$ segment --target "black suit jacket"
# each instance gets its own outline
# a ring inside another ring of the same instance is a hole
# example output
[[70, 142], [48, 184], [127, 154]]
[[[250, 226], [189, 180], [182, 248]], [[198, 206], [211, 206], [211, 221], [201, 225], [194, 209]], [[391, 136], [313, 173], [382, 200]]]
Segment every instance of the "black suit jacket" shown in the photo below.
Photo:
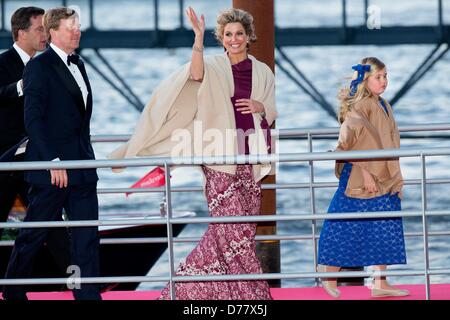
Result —
[[25, 136], [24, 121], [24, 116], [23, 105], [24, 101], [23, 96], [18, 98], [17, 83], [23, 77], [24, 65], [17, 51], [13, 47], [8, 50], [0, 54], [0, 154], [5, 152], [20, 141]]
[[28, 137], [25, 136], [24, 138], [20, 140], [17, 144], [13, 146], [9, 149], [4, 152], [5, 153], [0, 154], [0, 162], [12, 162], [14, 161], [19, 157], [15, 155], [15, 154], [22, 144], [28, 140]]
[[[90, 120], [92, 112], [92, 92], [84, 65], [80, 60], [79, 68], [89, 91], [86, 108], [84, 103], [81, 91], [66, 65], [50, 46], [46, 51], [29, 62], [25, 69], [23, 78], [25, 99], [24, 108], [25, 126], [29, 139], [25, 155], [25, 161], [50, 161], [56, 158], [63, 160], [89, 160], [96, 159], [90, 142]], [[97, 182], [98, 178], [95, 169], [85, 169], [81, 170], [68, 170], [68, 185], [77, 185]], [[25, 173], [25, 178], [29, 183], [51, 185], [50, 174], [48, 170], [30, 171]]]

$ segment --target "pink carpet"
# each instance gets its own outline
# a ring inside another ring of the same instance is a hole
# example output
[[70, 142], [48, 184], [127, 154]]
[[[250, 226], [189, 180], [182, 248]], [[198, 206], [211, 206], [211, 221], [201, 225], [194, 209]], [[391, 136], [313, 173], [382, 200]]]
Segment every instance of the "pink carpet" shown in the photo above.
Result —
[[[388, 300], [425, 300], [425, 289], [424, 285], [398, 285], [399, 288], [410, 290], [410, 296], [404, 297], [372, 298], [368, 288], [363, 286], [339, 287], [341, 294], [340, 300], [373, 300], [377, 299]], [[271, 288], [272, 295], [275, 300], [332, 300], [334, 299], [324, 292], [323, 288], [317, 287], [308, 287], [304, 288]], [[101, 294], [104, 300], [152, 300], [157, 299], [159, 295], [159, 291], [112, 291]], [[68, 291], [66, 292], [29, 292], [27, 297], [31, 300], [73, 300], [72, 292]], [[433, 284], [430, 291], [432, 300], [450, 300], [450, 284]]]

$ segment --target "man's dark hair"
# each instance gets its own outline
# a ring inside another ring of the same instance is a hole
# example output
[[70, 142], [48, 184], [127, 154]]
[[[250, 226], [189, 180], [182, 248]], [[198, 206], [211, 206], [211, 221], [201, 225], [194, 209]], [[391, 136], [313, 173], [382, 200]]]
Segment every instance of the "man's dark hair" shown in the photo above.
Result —
[[18, 36], [19, 30], [27, 30], [31, 25], [31, 18], [33, 18], [40, 15], [44, 15], [45, 11], [44, 9], [36, 7], [21, 7], [14, 12], [11, 18], [11, 28], [14, 41], [18, 41]]

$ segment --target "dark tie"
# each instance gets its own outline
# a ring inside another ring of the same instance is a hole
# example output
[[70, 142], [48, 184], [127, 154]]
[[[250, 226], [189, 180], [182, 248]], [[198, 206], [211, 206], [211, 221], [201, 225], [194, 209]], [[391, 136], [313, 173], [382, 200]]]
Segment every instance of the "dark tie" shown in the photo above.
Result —
[[80, 60], [80, 56], [78, 54], [74, 53], [74, 54], [69, 55], [67, 59], [67, 63], [70, 67], [71, 62], [72, 63], [78, 66], [79, 60]]
[[30, 57], [30, 58], [27, 62], [27, 63], [23, 64], [26, 66], [29, 61], [30, 62], [33, 58], [34, 57]]

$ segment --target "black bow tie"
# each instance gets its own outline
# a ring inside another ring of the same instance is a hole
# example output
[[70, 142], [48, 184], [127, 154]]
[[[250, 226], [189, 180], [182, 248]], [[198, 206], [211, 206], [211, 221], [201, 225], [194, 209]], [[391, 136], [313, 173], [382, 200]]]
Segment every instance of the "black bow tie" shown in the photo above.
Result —
[[69, 55], [67, 59], [67, 63], [70, 67], [71, 62], [72, 63], [78, 66], [79, 60], [80, 60], [80, 56], [78, 54], [74, 53], [74, 54]]

